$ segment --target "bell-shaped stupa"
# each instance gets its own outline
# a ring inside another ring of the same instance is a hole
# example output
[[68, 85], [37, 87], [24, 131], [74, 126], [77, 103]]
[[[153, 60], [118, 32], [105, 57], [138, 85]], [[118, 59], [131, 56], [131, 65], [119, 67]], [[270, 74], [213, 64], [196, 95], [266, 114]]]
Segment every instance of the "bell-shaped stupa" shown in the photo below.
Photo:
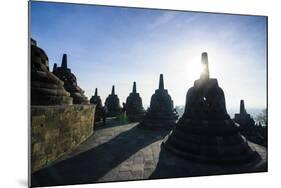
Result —
[[239, 124], [239, 130], [241, 134], [251, 141], [259, 144], [264, 143], [264, 139], [262, 135], [258, 132], [258, 127], [253, 119], [250, 114], [248, 114], [245, 108], [244, 100], [240, 100], [240, 112], [235, 114], [234, 118], [233, 120], [237, 123]]
[[142, 120], [143, 117], [145, 113], [145, 111], [143, 107], [142, 100], [139, 94], [136, 89], [136, 82], [134, 82], [133, 85], [133, 89], [129, 96], [127, 97], [126, 102], [126, 111], [128, 118], [129, 121], [138, 121]]
[[72, 104], [72, 99], [69, 94], [64, 88], [64, 83], [59, 78], [49, 71], [49, 65], [48, 58], [46, 54], [42, 49], [37, 46], [37, 42], [31, 38], [31, 105], [55, 105]]
[[115, 86], [113, 85], [112, 87], [111, 94], [106, 98], [105, 105], [107, 109], [107, 115], [108, 117], [112, 117], [117, 116], [121, 114], [121, 110], [119, 98], [118, 97], [115, 93]]
[[102, 114], [102, 107], [103, 109], [102, 102], [100, 96], [98, 96], [98, 90], [96, 87], [94, 96], [91, 97], [90, 102], [91, 104], [95, 104], [96, 105], [95, 116], [95, 121], [100, 121]]
[[98, 96], [98, 87], [97, 89], [96, 87], [94, 96], [91, 97], [90, 102], [91, 104], [95, 104], [97, 108], [98, 107], [102, 107], [102, 102], [100, 96]]
[[76, 76], [70, 71], [72, 70], [68, 68], [67, 63], [67, 55], [65, 54], [63, 54], [62, 63], [61, 62], [61, 67], [57, 67], [56, 63], [55, 65], [54, 63], [53, 73], [58, 77], [64, 82], [64, 86], [65, 88], [70, 94], [73, 99], [73, 103], [76, 104], [89, 104], [89, 102], [87, 98], [84, 94], [84, 91], [77, 85], [77, 81]]
[[171, 129], [175, 126], [177, 118], [178, 118], [177, 112], [175, 110], [173, 105], [173, 101], [168, 93], [168, 90], [164, 89], [164, 85], [163, 74], [160, 74], [159, 87], [151, 97], [150, 106], [148, 109], [143, 121], [139, 124], [139, 127], [153, 129]]
[[238, 128], [228, 114], [226, 109], [224, 92], [218, 85], [217, 79], [209, 78], [208, 58], [206, 51], [202, 55], [202, 62], [203, 70], [200, 78], [194, 82], [194, 86], [189, 89], [186, 96], [185, 112], [178, 122], [175, 128], [164, 140], [163, 144], [166, 149], [177, 155], [190, 159], [201, 161], [219, 163], [244, 162], [252, 160], [259, 155], [248, 144], [247, 140], [239, 134]]
[[253, 118], [247, 112], [245, 108], [244, 100], [240, 100], [240, 112], [235, 114], [234, 119], [234, 121], [238, 123], [240, 131], [247, 135], [247, 134], [251, 134], [251, 133], [255, 127], [255, 122]]

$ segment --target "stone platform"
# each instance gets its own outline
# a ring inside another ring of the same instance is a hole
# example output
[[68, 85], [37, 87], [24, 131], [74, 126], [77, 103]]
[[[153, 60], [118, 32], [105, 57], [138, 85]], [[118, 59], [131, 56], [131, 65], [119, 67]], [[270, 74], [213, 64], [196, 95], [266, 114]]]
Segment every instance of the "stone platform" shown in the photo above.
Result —
[[163, 130], [159, 131], [153, 131], [141, 129], [136, 126], [139, 123], [123, 124], [114, 119], [108, 120], [106, 127], [97, 125], [94, 135], [91, 136], [74, 151], [63, 156], [52, 166], [39, 171], [32, 175], [32, 186], [44, 186], [70, 184], [89, 183], [136, 180], [181, 177], [186, 177], [207, 175], [224, 174], [251, 172], [263, 172], [267, 171], [267, 153], [266, 148], [255, 144], [249, 143], [251, 147], [255, 148], [262, 158], [261, 162], [256, 164], [255, 170], [249, 169], [249, 165], [237, 166], [229, 166], [199, 163], [192, 161], [183, 159], [171, 154], [163, 148], [161, 151], [161, 144], [168, 131]]
[[31, 171], [34, 172], [52, 164], [59, 158], [67, 152], [73, 151], [75, 149], [90, 136], [93, 132], [94, 123], [95, 105], [54, 105], [42, 106], [32, 105], [31, 110]]

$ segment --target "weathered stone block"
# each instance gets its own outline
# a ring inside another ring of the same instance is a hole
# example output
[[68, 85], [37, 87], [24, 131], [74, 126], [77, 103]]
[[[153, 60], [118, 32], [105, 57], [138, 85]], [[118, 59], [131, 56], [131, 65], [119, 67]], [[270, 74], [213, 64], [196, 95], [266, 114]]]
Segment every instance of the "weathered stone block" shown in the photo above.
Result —
[[86, 140], [93, 132], [94, 121], [95, 105], [61, 105], [57, 106], [31, 106], [31, 168], [32, 172], [36, 171], [52, 163], [66, 152], [70, 151], [77, 147], [80, 143]]

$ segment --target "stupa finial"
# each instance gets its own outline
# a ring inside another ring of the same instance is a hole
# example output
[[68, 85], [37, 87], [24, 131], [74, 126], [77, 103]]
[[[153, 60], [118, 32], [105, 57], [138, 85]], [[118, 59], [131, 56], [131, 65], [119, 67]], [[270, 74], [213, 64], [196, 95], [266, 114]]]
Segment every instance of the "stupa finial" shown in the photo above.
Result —
[[136, 93], [136, 82], [133, 82], [133, 91], [131, 92]]
[[63, 54], [62, 62], [61, 67], [64, 69], [68, 68], [67, 67], [67, 54]]
[[240, 100], [240, 114], [245, 114], [246, 112], [244, 102], [244, 100]]
[[53, 73], [57, 68], [57, 64], [55, 63], [54, 63], [53, 69]]
[[209, 79], [209, 71], [208, 60], [208, 56], [207, 52], [203, 52], [201, 57], [201, 61], [203, 68], [202, 72], [200, 76], [200, 78], [205, 79]]
[[98, 88], [95, 88], [95, 92], [94, 96], [97, 97], [98, 95]]
[[111, 95], [115, 95], [115, 86], [113, 84], [112, 88]]
[[160, 74], [159, 87], [160, 90], [164, 90], [164, 83], [163, 78], [163, 74]]

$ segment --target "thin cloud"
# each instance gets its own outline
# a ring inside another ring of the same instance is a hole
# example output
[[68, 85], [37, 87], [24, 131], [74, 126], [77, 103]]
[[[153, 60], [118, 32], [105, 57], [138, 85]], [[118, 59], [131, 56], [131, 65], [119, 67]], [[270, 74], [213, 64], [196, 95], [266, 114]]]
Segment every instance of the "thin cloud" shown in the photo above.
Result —
[[175, 12], [165, 12], [163, 13], [152, 22], [148, 24], [148, 28], [149, 30], [153, 30], [159, 27], [169, 23], [171, 21], [175, 18], [176, 14]]

